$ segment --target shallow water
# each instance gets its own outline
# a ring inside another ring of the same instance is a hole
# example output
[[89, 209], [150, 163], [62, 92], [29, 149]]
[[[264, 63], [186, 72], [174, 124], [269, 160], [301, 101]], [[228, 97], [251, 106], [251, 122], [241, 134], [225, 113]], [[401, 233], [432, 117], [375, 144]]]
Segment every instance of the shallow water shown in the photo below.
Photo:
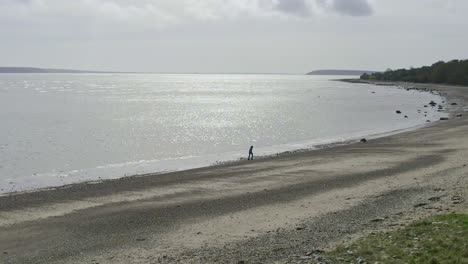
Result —
[[[0, 193], [63, 185], [76, 182], [112, 178], [152, 172], [185, 169], [209, 165], [219, 161], [231, 160], [246, 156], [250, 145], [255, 145], [254, 154], [266, 155], [288, 150], [313, 147], [315, 145], [388, 132], [424, 124], [428, 120], [438, 120], [441, 114], [436, 109], [422, 107], [432, 100], [440, 103], [442, 98], [433, 94], [388, 87], [338, 82], [328, 80], [339, 76], [266, 75], [171, 75], [149, 74], [0, 74]], [[394, 114], [397, 109], [403, 111], [402, 115]], [[423, 111], [428, 111], [426, 118]]]

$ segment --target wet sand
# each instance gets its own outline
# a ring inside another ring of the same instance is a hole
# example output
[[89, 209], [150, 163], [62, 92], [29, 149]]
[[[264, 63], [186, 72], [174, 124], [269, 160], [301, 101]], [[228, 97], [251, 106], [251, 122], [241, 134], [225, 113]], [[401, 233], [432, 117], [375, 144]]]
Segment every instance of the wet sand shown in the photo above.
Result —
[[417, 130], [371, 140], [366, 143], [356, 143], [319, 150], [294, 153], [250, 161], [242, 161], [205, 168], [167, 174], [132, 177], [92, 184], [78, 184], [50, 190], [0, 197], [0, 260], [8, 263], [244, 263], [311, 263], [307, 253], [315, 249], [327, 249], [341, 242], [346, 242], [376, 229], [395, 228], [429, 214], [457, 211], [467, 211], [468, 169], [468, 119], [465, 115], [468, 99], [468, 88], [448, 86], [410, 84], [410, 87], [436, 89], [447, 98], [451, 118]]

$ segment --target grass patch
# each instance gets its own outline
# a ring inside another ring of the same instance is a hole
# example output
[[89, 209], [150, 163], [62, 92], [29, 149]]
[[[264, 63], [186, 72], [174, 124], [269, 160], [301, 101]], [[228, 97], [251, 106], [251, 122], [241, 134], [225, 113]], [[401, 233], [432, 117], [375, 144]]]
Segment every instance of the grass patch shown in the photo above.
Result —
[[453, 263], [468, 264], [468, 215], [462, 214], [451, 214], [445, 215], [435, 216], [413, 224], [403, 229], [396, 231], [372, 234], [365, 238], [359, 240], [347, 247], [341, 246], [324, 256], [333, 263], [357, 263], [360, 259], [362, 263], [427, 263], [432, 264]]

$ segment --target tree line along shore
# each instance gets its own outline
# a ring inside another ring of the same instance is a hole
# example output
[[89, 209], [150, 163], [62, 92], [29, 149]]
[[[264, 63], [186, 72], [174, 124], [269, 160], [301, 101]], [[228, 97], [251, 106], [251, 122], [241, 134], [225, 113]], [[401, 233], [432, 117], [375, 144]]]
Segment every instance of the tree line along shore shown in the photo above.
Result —
[[370, 74], [366, 73], [362, 74], [360, 78], [364, 80], [393, 81], [411, 82], [420, 83], [429, 83], [444, 84], [468, 86], [468, 60], [453, 60], [448, 62], [440, 61], [435, 63], [430, 66], [425, 66], [418, 68], [403, 69], [393, 70], [389, 69], [384, 72], [378, 72]]

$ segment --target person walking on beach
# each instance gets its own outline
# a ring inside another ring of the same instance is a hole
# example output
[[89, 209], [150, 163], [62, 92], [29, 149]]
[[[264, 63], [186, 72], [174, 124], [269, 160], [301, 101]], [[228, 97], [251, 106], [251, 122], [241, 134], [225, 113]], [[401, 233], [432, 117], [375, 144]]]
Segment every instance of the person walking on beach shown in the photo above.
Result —
[[253, 155], [254, 157], [253, 152], [253, 146], [251, 146], [249, 150], [248, 160], [253, 160]]

